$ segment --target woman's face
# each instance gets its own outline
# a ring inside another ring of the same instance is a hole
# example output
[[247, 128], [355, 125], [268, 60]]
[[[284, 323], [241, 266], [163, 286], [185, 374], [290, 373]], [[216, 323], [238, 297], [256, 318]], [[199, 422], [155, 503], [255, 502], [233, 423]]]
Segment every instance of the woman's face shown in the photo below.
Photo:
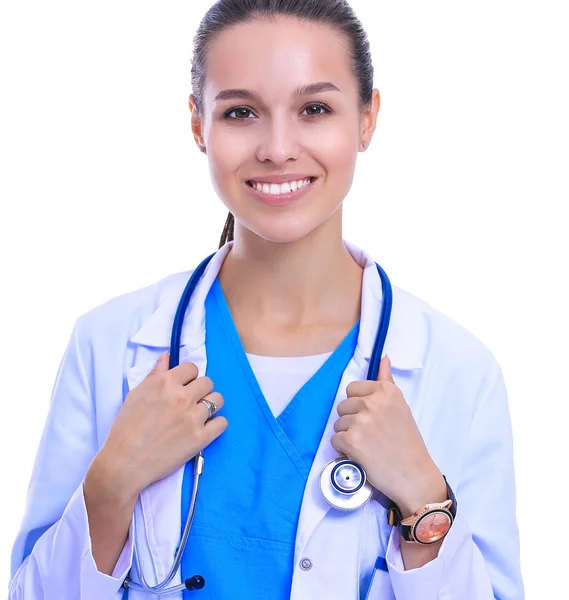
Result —
[[[370, 142], [379, 108], [379, 93], [375, 90], [371, 109], [362, 114], [359, 110], [357, 83], [350, 66], [347, 42], [339, 33], [327, 26], [288, 18], [281, 18], [273, 22], [258, 20], [227, 29], [212, 41], [208, 50], [207, 73], [201, 122], [191, 96], [192, 126], [197, 144], [206, 148], [212, 182], [218, 195], [240, 224], [266, 240], [278, 242], [291, 242], [303, 237], [329, 220], [341, 205], [351, 186], [357, 155], [364, 141]], [[284, 174], [290, 179], [316, 178], [300, 196], [287, 204], [272, 205], [262, 202], [249, 185], [249, 181], [264, 182], [263, 177]], [[293, 96], [298, 87], [324, 82], [330, 84], [324, 90]], [[234, 89], [247, 90], [250, 94], [227, 92]]]

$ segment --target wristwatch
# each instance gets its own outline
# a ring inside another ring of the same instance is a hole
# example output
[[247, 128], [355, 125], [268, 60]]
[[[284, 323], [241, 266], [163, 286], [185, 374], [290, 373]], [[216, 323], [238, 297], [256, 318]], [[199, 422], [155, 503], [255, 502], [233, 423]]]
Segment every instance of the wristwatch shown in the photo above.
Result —
[[451, 527], [457, 512], [457, 502], [453, 492], [444, 475], [443, 474], [447, 488], [448, 499], [441, 503], [429, 503], [420, 508], [412, 515], [403, 520], [399, 507], [392, 501], [387, 511], [387, 518], [389, 525], [398, 527], [404, 541], [422, 544], [432, 544], [444, 538], [447, 534]]

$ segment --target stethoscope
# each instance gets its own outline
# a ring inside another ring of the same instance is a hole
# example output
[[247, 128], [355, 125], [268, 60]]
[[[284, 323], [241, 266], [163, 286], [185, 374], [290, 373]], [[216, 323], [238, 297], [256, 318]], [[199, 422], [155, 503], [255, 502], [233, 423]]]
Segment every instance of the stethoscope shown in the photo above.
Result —
[[[358, 464], [345, 457], [337, 457], [325, 466], [320, 477], [320, 487], [323, 499], [334, 508], [343, 511], [350, 511], [358, 509], [370, 499], [373, 489], [366, 476], [365, 470]], [[204, 578], [199, 575], [186, 579], [183, 584], [167, 587], [174, 577], [178, 569], [186, 546], [194, 516], [200, 476], [203, 472], [204, 459], [202, 451], [195, 457], [194, 470], [194, 478], [188, 515], [180, 545], [176, 552], [173, 565], [164, 581], [154, 586], [150, 586], [145, 579], [140, 566], [136, 536], [134, 546], [133, 561], [140, 578], [140, 584], [132, 582], [127, 576], [122, 587], [159, 595], [171, 594], [186, 590], [195, 590], [203, 588], [205, 584]], [[376, 380], [389, 325], [392, 306], [392, 289], [388, 276], [379, 265], [375, 263], [381, 279], [382, 287], [382, 303], [380, 320], [372, 352], [367, 376], [368, 380]], [[182, 328], [184, 316], [194, 290], [207, 265], [216, 253], [214, 252], [200, 263], [191, 276], [182, 294], [175, 316], [171, 336], [169, 369], [178, 366], [179, 362]]]

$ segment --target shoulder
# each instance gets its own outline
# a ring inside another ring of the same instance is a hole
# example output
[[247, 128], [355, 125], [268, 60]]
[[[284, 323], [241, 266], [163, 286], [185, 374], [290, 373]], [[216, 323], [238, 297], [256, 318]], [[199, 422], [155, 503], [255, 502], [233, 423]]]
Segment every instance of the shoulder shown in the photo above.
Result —
[[87, 339], [102, 337], [115, 340], [119, 337], [128, 340], [157, 309], [174, 294], [180, 294], [194, 270], [190, 270], [167, 275], [159, 280], [148, 285], [113, 297], [79, 316], [77, 324], [82, 336]]
[[494, 377], [501, 368], [495, 356], [485, 343], [466, 327], [433, 306], [404, 289], [393, 286], [394, 303], [399, 302], [404, 311], [413, 316], [413, 321], [421, 324], [424, 329], [425, 339], [424, 357], [426, 366], [444, 365], [447, 372], [462, 373], [471, 373], [472, 377], [483, 376]]

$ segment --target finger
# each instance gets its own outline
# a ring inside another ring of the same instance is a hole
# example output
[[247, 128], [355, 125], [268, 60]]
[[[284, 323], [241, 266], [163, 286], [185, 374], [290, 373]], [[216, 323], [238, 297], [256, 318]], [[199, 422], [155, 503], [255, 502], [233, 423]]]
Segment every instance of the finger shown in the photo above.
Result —
[[346, 393], [347, 397], [361, 397], [365, 396], [370, 395], [376, 391], [377, 385], [377, 381], [367, 380], [356, 381], [350, 382], [346, 388]]
[[346, 450], [345, 439], [346, 431], [340, 431], [332, 435], [330, 439], [330, 443], [334, 450], [338, 453], [342, 455], [347, 455]]
[[337, 433], [343, 431], [347, 431], [354, 424], [355, 420], [355, 415], [351, 414], [348, 414], [341, 417], [335, 421], [334, 426], [334, 431]]
[[203, 429], [203, 441], [205, 442], [204, 447], [210, 444], [214, 440], [218, 437], [227, 429], [228, 423], [227, 419], [222, 416], [217, 416], [206, 422]]
[[394, 380], [392, 376], [391, 369], [391, 362], [388, 356], [389, 355], [385, 355], [380, 362], [377, 381], [388, 381], [394, 384]]
[[[224, 400], [222, 395], [218, 392], [213, 392], [203, 397], [204, 400], [207, 400], [215, 403], [217, 407], [213, 414], [215, 414], [220, 411], [224, 404]], [[204, 424], [210, 417], [208, 406], [205, 403], [198, 400], [196, 407], [196, 410], [200, 410], [200, 414], [203, 418]]]
[[160, 372], [164, 372], [168, 371], [169, 367], [169, 357], [168, 350], [160, 355], [156, 362], [154, 368], [150, 371], [149, 376]]
[[213, 392], [214, 385], [212, 380], [209, 377], [205, 376], [203, 377], [199, 377], [195, 380], [190, 382], [181, 388], [181, 392], [188, 400], [190, 404], [197, 404], [199, 400], [205, 397], [209, 394]]
[[355, 414], [361, 411], [363, 407], [363, 401], [361, 397], [357, 396], [345, 399], [338, 403], [337, 408], [337, 412], [340, 417], [350, 414]]
[[199, 374], [197, 366], [192, 362], [185, 362], [171, 369], [169, 377], [171, 377], [173, 381], [182, 385], [186, 385], [191, 382], [197, 379]]

